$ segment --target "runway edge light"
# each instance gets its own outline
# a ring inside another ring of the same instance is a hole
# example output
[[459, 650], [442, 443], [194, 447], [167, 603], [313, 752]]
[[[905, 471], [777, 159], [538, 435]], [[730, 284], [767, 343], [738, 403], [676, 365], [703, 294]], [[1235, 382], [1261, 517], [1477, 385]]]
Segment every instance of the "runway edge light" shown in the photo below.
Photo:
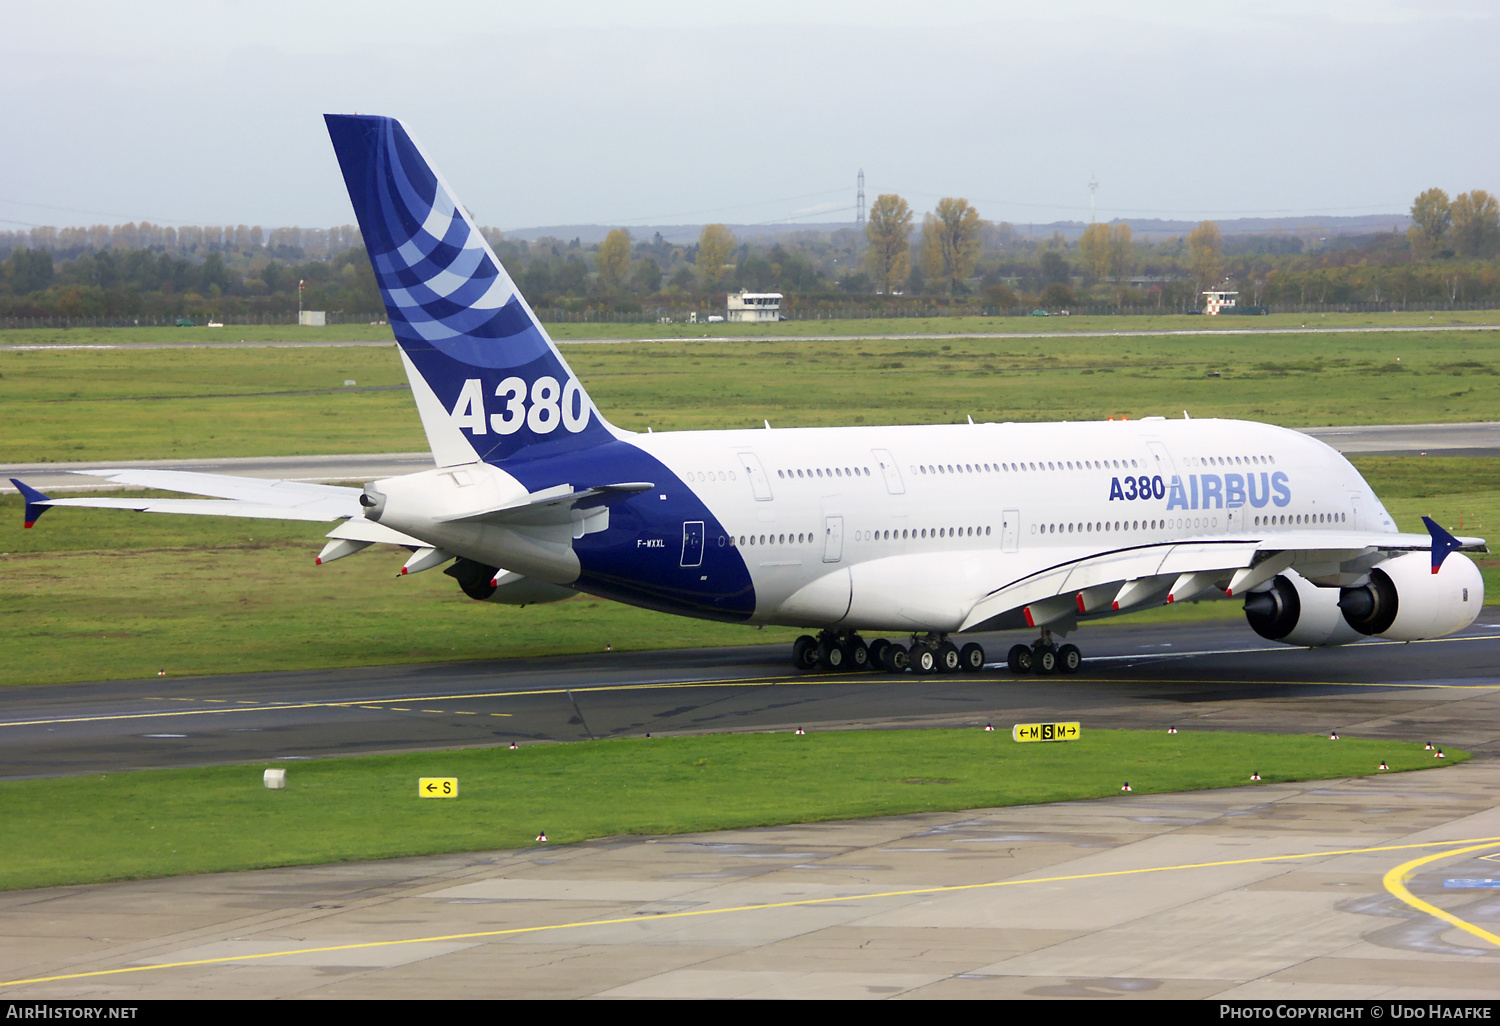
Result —
[[285, 789], [286, 785], [286, 770], [283, 768], [267, 768], [263, 774], [263, 784], [268, 789]]

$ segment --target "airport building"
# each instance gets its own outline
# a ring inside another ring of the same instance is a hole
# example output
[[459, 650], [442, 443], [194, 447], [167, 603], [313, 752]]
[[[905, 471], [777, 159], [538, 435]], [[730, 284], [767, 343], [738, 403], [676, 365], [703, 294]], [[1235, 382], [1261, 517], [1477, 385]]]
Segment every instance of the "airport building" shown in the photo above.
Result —
[[727, 295], [727, 319], [731, 322], [753, 323], [776, 322], [780, 320], [780, 305], [783, 297], [782, 293], [753, 293], [744, 290]]

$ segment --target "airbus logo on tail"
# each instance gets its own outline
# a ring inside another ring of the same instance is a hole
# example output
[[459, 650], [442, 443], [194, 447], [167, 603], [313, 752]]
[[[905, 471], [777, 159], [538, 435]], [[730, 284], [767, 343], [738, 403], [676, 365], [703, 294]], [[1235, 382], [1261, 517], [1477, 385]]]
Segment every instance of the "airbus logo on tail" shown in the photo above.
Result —
[[499, 412], [487, 414], [482, 379], [466, 379], [451, 412], [454, 425], [475, 435], [485, 435], [491, 430], [500, 435], [515, 434], [525, 425], [538, 434], [550, 434], [560, 425], [570, 433], [581, 433], [589, 422], [590, 404], [577, 380], [570, 377], [564, 386], [553, 376], [542, 376], [529, 384], [521, 377], [509, 376], [498, 383], [493, 394], [499, 401]]

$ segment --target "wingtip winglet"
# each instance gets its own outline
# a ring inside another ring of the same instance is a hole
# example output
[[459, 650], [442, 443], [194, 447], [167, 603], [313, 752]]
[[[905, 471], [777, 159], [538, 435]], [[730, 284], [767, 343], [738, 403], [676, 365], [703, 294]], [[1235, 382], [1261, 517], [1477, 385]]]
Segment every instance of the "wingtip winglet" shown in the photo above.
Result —
[[1437, 574], [1448, 554], [1462, 548], [1461, 542], [1429, 517], [1423, 516], [1423, 521], [1428, 530], [1431, 537], [1431, 573]]
[[24, 528], [30, 529], [50, 505], [51, 499], [39, 491], [27, 485], [18, 479], [12, 478], [10, 480], [25, 501], [25, 506], [23, 516]]

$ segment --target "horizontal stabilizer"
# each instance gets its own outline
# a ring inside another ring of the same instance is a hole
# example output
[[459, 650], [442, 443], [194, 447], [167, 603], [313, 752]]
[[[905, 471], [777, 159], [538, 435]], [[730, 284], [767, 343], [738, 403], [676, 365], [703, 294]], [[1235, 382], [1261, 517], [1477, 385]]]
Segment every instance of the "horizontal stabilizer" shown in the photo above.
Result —
[[210, 499], [88, 497], [49, 500], [47, 506], [126, 509], [139, 512], [226, 516], [246, 518], [312, 521], [331, 521], [350, 514], [320, 508], [276, 506], [245, 501]]
[[358, 501], [361, 490], [356, 488], [292, 481], [264, 479], [196, 472], [131, 468], [77, 471], [118, 484], [226, 499], [262, 505], [301, 509], [316, 515], [286, 519], [330, 520], [362, 514]]

